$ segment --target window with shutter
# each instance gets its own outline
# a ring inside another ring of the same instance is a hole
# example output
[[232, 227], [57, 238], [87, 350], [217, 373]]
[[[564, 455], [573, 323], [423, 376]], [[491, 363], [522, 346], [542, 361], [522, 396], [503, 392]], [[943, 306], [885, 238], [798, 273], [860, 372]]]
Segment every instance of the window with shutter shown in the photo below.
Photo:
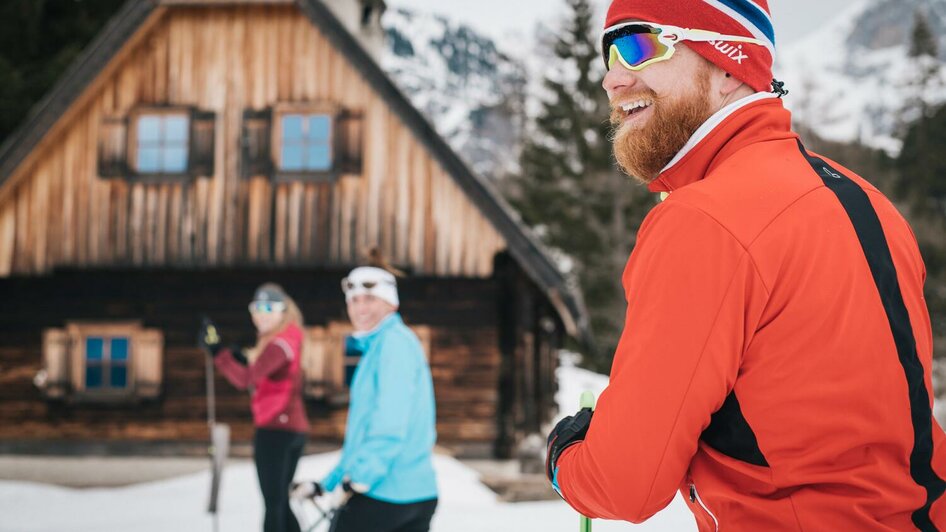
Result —
[[279, 104], [271, 109], [245, 111], [242, 140], [242, 173], [244, 177], [267, 176], [279, 181], [298, 180], [332, 182], [343, 174], [357, 174], [361, 172], [362, 148], [362, 113], [341, 109], [330, 102]]
[[101, 323], [71, 322], [63, 329], [48, 329], [44, 331], [43, 348], [44, 368], [34, 381], [48, 398], [96, 402], [130, 401], [157, 397], [160, 391], [162, 375], [163, 334], [158, 330], [142, 328], [139, 322], [119, 322]]
[[[364, 353], [359, 352], [350, 340], [353, 329], [349, 322], [331, 322], [325, 327], [308, 327], [306, 337], [306, 346], [303, 352], [303, 363], [306, 379], [306, 393], [308, 397], [327, 400], [331, 404], [341, 405], [347, 403], [349, 399], [348, 392], [355, 369]], [[426, 358], [430, 361], [431, 349], [431, 329], [427, 326], [410, 326], [418, 337]]]
[[187, 107], [144, 107], [132, 110], [127, 117], [106, 117], [102, 122], [98, 148], [98, 174], [104, 178], [122, 177], [141, 181], [177, 181], [196, 177], [213, 175], [215, 155], [215, 113]]

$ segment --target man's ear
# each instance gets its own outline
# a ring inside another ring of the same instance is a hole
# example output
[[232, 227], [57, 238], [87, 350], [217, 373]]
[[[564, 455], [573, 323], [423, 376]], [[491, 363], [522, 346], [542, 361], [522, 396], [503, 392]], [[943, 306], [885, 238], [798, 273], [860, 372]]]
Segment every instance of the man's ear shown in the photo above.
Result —
[[726, 72], [722, 81], [719, 86], [720, 95], [724, 97], [724, 98], [729, 96], [735, 92], [745, 84], [736, 78], [730, 73]]

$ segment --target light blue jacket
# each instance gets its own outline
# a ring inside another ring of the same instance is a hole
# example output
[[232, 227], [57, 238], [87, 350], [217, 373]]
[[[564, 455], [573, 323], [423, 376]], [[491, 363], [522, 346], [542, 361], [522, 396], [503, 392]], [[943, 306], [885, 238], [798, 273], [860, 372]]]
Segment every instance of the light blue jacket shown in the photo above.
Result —
[[436, 440], [435, 417], [435, 403], [431, 373], [420, 343], [416, 336], [403, 322], [399, 314], [395, 313], [385, 318], [372, 332], [354, 338], [363, 354], [356, 368], [350, 390], [350, 403], [341, 460], [321, 483], [329, 492], [345, 479], [368, 487], [367, 496], [387, 502], [407, 504], [437, 498], [437, 487], [432, 462], [432, 450]]

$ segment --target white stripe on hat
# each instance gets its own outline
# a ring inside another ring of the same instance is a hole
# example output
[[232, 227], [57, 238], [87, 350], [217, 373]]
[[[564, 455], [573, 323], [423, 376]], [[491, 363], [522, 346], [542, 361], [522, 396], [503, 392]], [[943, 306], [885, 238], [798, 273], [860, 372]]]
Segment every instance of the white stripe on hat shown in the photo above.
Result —
[[[764, 43], [774, 60], [775, 56], [775, 44], [754, 24], [738, 12], [718, 0], [704, 0], [705, 3], [722, 12], [740, 24], [756, 38]], [[767, 13], [752, 1], [748, 2], [753, 5], [771, 23], [771, 19]]]

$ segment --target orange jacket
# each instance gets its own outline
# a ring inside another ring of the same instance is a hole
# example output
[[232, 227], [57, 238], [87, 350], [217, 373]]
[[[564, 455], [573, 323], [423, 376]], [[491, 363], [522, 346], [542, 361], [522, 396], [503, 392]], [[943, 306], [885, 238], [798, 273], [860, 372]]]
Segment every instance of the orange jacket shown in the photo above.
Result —
[[585, 441], [565, 450], [558, 461], [557, 483], [565, 500], [586, 516], [641, 522], [665, 507], [680, 488], [701, 530], [946, 530], [946, 503], [943, 498], [946, 457], [944, 434], [931, 413], [931, 326], [923, 295], [925, 269], [910, 227], [880, 191], [840, 165], [803, 151], [780, 100], [759, 94], [730, 106], [711, 118], [650, 188], [671, 193], [645, 219], [622, 279], [628, 303], [625, 328], [614, 358], [609, 387], [601, 395]]

